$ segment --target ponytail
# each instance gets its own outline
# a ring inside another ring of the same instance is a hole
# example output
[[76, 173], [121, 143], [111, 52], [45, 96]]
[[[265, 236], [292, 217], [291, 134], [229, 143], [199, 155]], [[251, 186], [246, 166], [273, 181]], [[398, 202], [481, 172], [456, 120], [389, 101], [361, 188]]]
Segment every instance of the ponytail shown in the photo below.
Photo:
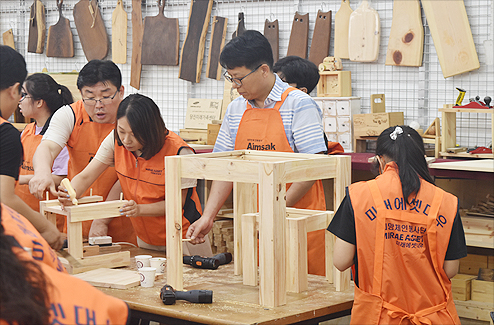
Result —
[[416, 194], [420, 189], [420, 177], [431, 184], [435, 184], [429, 172], [427, 163], [425, 159], [425, 151], [422, 138], [414, 129], [407, 126], [398, 126], [396, 127], [391, 127], [382, 132], [377, 141], [376, 155], [381, 156], [386, 156], [397, 164], [402, 188], [403, 196], [407, 203], [410, 204], [409, 198], [412, 194]]

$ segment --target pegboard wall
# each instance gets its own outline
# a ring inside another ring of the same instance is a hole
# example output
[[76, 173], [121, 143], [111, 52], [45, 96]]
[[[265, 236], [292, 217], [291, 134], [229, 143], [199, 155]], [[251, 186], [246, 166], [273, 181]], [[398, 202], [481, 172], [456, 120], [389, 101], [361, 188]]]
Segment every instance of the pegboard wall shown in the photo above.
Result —
[[[362, 113], [370, 113], [370, 94], [384, 93], [386, 97], [386, 112], [404, 111], [406, 124], [416, 120], [425, 129], [437, 117], [441, 117], [438, 109], [447, 103], [453, 104], [458, 94], [457, 87], [467, 90], [466, 99], [479, 95], [482, 99], [486, 96], [494, 97], [494, 65], [487, 65], [486, 54], [494, 50], [485, 48], [484, 41], [494, 39], [493, 0], [464, 0], [465, 5], [480, 63], [480, 69], [445, 79], [442, 74], [434, 44], [422, 9], [422, 18], [425, 32], [423, 65], [418, 67], [385, 66], [386, 53], [392, 20], [393, 0], [371, 0], [371, 5], [379, 13], [381, 24], [380, 53], [377, 62], [363, 63], [343, 60], [343, 69], [352, 71], [352, 94], [361, 98]], [[140, 91], [130, 86], [130, 61], [132, 52], [131, 0], [122, 0], [128, 16], [127, 63], [118, 65], [122, 72], [126, 94], [138, 92], [153, 98], [160, 108], [166, 125], [175, 132], [183, 128], [188, 98], [222, 98], [224, 82], [206, 78], [207, 58], [211, 33], [211, 23], [207, 35], [204, 61], [200, 83], [194, 84], [178, 78], [179, 67], [151, 66], [142, 66]], [[226, 43], [230, 40], [236, 28], [238, 12], [244, 12], [246, 28], [263, 32], [265, 20], [279, 20], [280, 57], [286, 56], [294, 12], [309, 13], [309, 47], [315, 23], [317, 10], [332, 11], [334, 32], [334, 17], [341, 4], [341, 0], [214, 0], [211, 16], [220, 16], [228, 18]], [[69, 19], [74, 39], [75, 56], [71, 58], [50, 58], [43, 54], [27, 53], [29, 13], [32, 0], [0, 0], [0, 33], [13, 29], [16, 49], [25, 56], [29, 72], [40, 72], [44, 67], [50, 72], [68, 72], [81, 69], [87, 62], [80, 43], [73, 17], [73, 9], [78, 0], [63, 0], [63, 16]], [[491, 136], [489, 114], [457, 114], [457, 141], [460, 145], [471, 147], [489, 145]], [[166, 17], [179, 19], [180, 49], [186, 36], [189, 11], [191, 0], [166, 0], [164, 12]], [[98, 3], [111, 41], [111, 17], [118, 0], [99, 0]], [[46, 10], [46, 28], [58, 22], [58, 14], [55, 0], [42, 0]], [[158, 15], [158, 8], [156, 0], [142, 0], [142, 17]], [[361, 1], [351, 0], [350, 5], [354, 11]], [[332, 34], [330, 55], [334, 54]], [[107, 59], [112, 59], [111, 46]]]

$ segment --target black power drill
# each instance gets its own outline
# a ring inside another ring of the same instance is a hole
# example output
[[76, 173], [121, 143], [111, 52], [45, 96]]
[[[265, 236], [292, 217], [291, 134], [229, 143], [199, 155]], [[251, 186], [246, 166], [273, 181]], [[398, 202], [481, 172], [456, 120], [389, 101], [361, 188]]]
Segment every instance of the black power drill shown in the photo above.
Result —
[[221, 265], [227, 264], [232, 261], [232, 254], [228, 252], [222, 253], [216, 255], [212, 257], [202, 257], [198, 255], [190, 256], [183, 256], [183, 263], [190, 265], [196, 268], [206, 269], [210, 269], [215, 270]]
[[174, 290], [172, 286], [166, 285], [161, 289], [160, 296], [161, 299], [165, 305], [170, 305], [175, 304], [176, 300], [185, 300], [194, 303], [212, 303], [212, 298], [213, 294], [212, 290], [198, 290], [182, 291], [178, 291]]

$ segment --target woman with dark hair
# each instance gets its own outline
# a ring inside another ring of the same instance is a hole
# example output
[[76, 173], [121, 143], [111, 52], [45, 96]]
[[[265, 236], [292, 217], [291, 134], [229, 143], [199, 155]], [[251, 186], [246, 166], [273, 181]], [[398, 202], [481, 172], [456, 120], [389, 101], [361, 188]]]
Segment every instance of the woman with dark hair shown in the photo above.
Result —
[[415, 130], [407, 126], [395, 126], [383, 131], [377, 141], [375, 165], [380, 175], [374, 180], [352, 184], [328, 228], [337, 237], [334, 249], [334, 264], [341, 272], [352, 265], [355, 293], [351, 324], [390, 324], [395, 323], [460, 324], [453, 300], [450, 280], [458, 271], [459, 259], [467, 255], [464, 233], [459, 214], [459, 203], [457, 198], [435, 186], [428, 170], [422, 138]]
[[[165, 157], [168, 156], [193, 153], [192, 149], [177, 135], [167, 129], [163, 120], [158, 106], [148, 97], [138, 94], [131, 94], [120, 103], [117, 113], [117, 121], [114, 132], [110, 133], [102, 143], [95, 156], [82, 172], [75, 176], [72, 180], [72, 184], [78, 196], [86, 190], [98, 176], [110, 166], [115, 166], [125, 199], [130, 200], [121, 210], [121, 215], [129, 216], [136, 233], [139, 247], [157, 250], [164, 250], [166, 245], [165, 218]], [[189, 225], [200, 218], [202, 212], [199, 199], [196, 190], [196, 180], [182, 179], [182, 199], [183, 209], [182, 228], [184, 238]], [[211, 256], [212, 254], [209, 244], [195, 247], [186, 243], [184, 250], [185, 254]], [[62, 204], [70, 204], [67, 193], [62, 190], [59, 194], [59, 199]]]
[[45, 263], [38, 263], [19, 243], [17, 238], [7, 234], [8, 227], [3, 225], [3, 214], [9, 209], [2, 204], [0, 211], [0, 253], [0, 310], [0, 324], [16, 324], [20, 325], [43, 324], [80, 324], [84, 323], [105, 324], [127, 324], [129, 311], [125, 302], [103, 293], [84, 281], [64, 273], [59, 272]]
[[[32, 161], [34, 154], [40, 142], [50, 123], [51, 118], [56, 111], [62, 106], [72, 104], [73, 102], [72, 94], [67, 87], [59, 84], [50, 76], [44, 73], [35, 73], [27, 78], [24, 83], [19, 104], [20, 110], [24, 117], [34, 119], [35, 122], [28, 124], [23, 131], [21, 135], [21, 141], [23, 145], [24, 153], [24, 159], [21, 166], [18, 185], [16, 183], [15, 193], [29, 205], [34, 211], [39, 211], [39, 200], [29, 192], [29, 181], [34, 175], [34, 170]], [[69, 155], [65, 146], [55, 159], [52, 168], [52, 176], [57, 187], [60, 182], [67, 174]]]

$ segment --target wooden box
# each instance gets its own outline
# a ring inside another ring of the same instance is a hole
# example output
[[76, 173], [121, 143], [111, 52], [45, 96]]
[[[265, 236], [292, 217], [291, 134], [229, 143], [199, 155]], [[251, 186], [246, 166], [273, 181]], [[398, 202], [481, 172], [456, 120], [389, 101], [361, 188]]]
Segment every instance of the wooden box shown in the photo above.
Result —
[[207, 140], [206, 144], [209, 145], [214, 145], [220, 129], [221, 128], [221, 124], [208, 124], [207, 129]]
[[355, 137], [378, 136], [386, 129], [391, 126], [402, 125], [404, 124], [404, 112], [390, 112], [388, 113], [381, 113], [359, 114], [353, 116], [354, 135]]
[[471, 281], [477, 277], [475, 276], [463, 274], [457, 274], [455, 277], [451, 278], [452, 288], [452, 292], [454, 300], [466, 301], [471, 299]]
[[494, 282], [478, 280], [472, 280], [471, 291], [471, 300], [485, 302], [489, 303], [494, 304]]
[[317, 86], [317, 97], [348, 97], [352, 96], [351, 79], [351, 71], [320, 71], [320, 78], [319, 82]]
[[464, 274], [473, 275], [477, 276], [480, 268], [489, 268], [488, 261], [488, 256], [482, 255], [468, 254], [467, 256], [461, 259], [460, 258], [460, 262], [459, 273]]

